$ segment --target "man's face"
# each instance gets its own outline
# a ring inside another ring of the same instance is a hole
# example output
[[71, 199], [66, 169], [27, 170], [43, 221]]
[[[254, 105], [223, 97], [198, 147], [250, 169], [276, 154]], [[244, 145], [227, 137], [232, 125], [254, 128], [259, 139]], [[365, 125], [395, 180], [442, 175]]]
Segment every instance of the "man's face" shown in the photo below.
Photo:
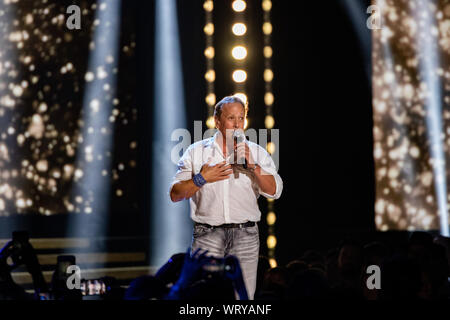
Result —
[[244, 107], [238, 102], [228, 103], [222, 106], [222, 112], [220, 116], [220, 119], [216, 117], [215, 119], [217, 128], [221, 132], [224, 137], [231, 138], [232, 134], [235, 129], [244, 129], [245, 117]]

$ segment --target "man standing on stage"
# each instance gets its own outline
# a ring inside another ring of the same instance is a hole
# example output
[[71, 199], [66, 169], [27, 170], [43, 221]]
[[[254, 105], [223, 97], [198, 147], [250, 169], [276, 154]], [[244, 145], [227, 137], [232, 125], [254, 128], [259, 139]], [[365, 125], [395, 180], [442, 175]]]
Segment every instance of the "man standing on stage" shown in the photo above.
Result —
[[257, 200], [260, 195], [272, 199], [278, 199], [282, 193], [283, 184], [272, 158], [262, 147], [245, 139], [241, 142], [235, 137], [242, 136], [245, 120], [247, 113], [247, 106], [237, 96], [229, 96], [224, 98], [215, 105], [214, 116], [217, 132], [213, 137], [195, 143], [190, 146], [179, 161], [178, 170], [174, 178], [170, 191], [171, 200], [175, 202], [190, 198], [190, 205], [191, 217], [195, 223], [193, 232], [192, 253], [199, 248], [208, 250], [210, 255], [217, 257], [223, 257], [227, 255], [234, 255], [239, 259], [249, 298], [253, 299], [255, 291], [259, 250], [259, 234], [257, 222], [260, 221], [261, 213], [258, 207]]

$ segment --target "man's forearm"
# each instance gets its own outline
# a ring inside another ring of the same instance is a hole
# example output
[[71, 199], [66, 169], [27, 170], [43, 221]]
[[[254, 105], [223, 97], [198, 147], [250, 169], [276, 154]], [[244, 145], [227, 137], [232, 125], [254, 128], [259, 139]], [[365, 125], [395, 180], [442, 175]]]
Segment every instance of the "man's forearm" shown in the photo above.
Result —
[[190, 180], [182, 181], [179, 182], [174, 185], [171, 191], [170, 197], [173, 202], [177, 202], [183, 200], [188, 199], [194, 195], [200, 188], [194, 184], [193, 180], [191, 178]]
[[276, 182], [274, 176], [265, 172], [266, 171], [262, 170], [260, 166], [256, 166], [256, 169], [254, 170], [255, 178], [256, 176], [256, 181], [260, 189], [265, 193], [271, 195], [275, 195], [276, 191]]

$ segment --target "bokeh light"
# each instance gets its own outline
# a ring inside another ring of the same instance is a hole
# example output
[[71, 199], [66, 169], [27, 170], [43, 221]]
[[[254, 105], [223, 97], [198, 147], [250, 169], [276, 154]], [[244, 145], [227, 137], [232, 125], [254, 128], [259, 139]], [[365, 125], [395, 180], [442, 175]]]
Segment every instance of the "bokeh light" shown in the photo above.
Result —
[[208, 70], [205, 74], [205, 79], [209, 82], [214, 82], [215, 80], [215, 71], [213, 70]]
[[272, 258], [269, 259], [270, 267], [272, 268], [276, 268], [278, 265], [276, 259]]
[[244, 102], [245, 105], [246, 103], [247, 105], [248, 101], [247, 95], [241, 92], [237, 92], [239, 93], [235, 93], [234, 96], [236, 96]]
[[210, 129], [216, 128], [215, 127], [215, 123], [214, 116], [210, 116], [210, 118], [209, 116], [206, 122], [207, 127]]
[[271, 226], [275, 224], [276, 220], [276, 216], [274, 212], [269, 212], [267, 215], [266, 220], [268, 225]]
[[[102, 22], [95, 22], [96, 11], [101, 9], [96, 6], [87, 6], [83, 13], [83, 28], [76, 32], [76, 42], [72, 31], [66, 27], [66, 3], [58, 1], [2, 1], [0, 8], [0, 216], [9, 216], [17, 213], [49, 215], [71, 212], [88, 213], [95, 198], [93, 190], [85, 190], [93, 196], [77, 202], [70, 200], [71, 192], [84, 175], [84, 166], [89, 162], [108, 157], [115, 161], [121, 157], [113, 148], [99, 154], [97, 149], [80, 150], [81, 143], [86, 140], [83, 131], [85, 124], [80, 116], [83, 103], [83, 88], [87, 82], [102, 81], [102, 88], [111, 89], [111, 75], [118, 73], [117, 69], [109, 74], [105, 66], [111, 62], [112, 56], [106, 56], [104, 65], [92, 71], [88, 69], [89, 54], [92, 48], [99, 45], [93, 39], [92, 26], [98, 27]], [[120, 111], [114, 121], [114, 130], [125, 132], [119, 141], [115, 141], [115, 149], [122, 150], [132, 141], [137, 139], [135, 128], [137, 117], [137, 110], [134, 103], [135, 85], [133, 70], [126, 70], [127, 78], [131, 78], [115, 97], [105, 90], [103, 97], [91, 100], [84, 112], [97, 113], [107, 103], [118, 100], [117, 107]], [[121, 63], [132, 64], [135, 46], [135, 31], [130, 29], [122, 34]], [[137, 171], [127, 168], [112, 181], [113, 172], [109, 169], [103, 178], [115, 186], [124, 183], [123, 176], [134, 179]], [[121, 200], [112, 199], [117, 209], [138, 201], [132, 192]], [[137, 154], [136, 150], [127, 154], [128, 161], [136, 160]], [[83, 162], [75, 164], [77, 151], [83, 154]], [[93, 133], [111, 136], [114, 132], [105, 130]], [[87, 135], [91, 132], [90, 128], [86, 128]]]
[[238, 36], [242, 36], [246, 33], [247, 29], [246, 25], [243, 23], [235, 23], [232, 27], [232, 31], [234, 35]]
[[[450, 88], [450, 6], [439, 0], [432, 5], [421, 1], [398, 2], [386, 1], [382, 13], [383, 29], [373, 29], [372, 65], [374, 137], [373, 155], [375, 162], [376, 190], [375, 213], [375, 223], [378, 230], [439, 230], [448, 229], [448, 201], [449, 169], [450, 100], [447, 96]], [[445, 226], [441, 225], [441, 221], [447, 221]]]
[[205, 57], [209, 59], [213, 59], [215, 55], [215, 52], [214, 47], [210, 46], [206, 48], [204, 52]]
[[233, 72], [232, 77], [235, 82], [240, 83], [245, 82], [247, 78], [247, 74], [244, 70], [238, 69]]
[[209, 36], [213, 35], [214, 33], [214, 27], [213, 23], [207, 23], [204, 28], [204, 33]]
[[274, 97], [273, 93], [269, 92], [267, 92], [264, 97], [264, 101], [267, 106], [272, 106], [274, 102]]
[[246, 2], [242, 0], [236, 0], [232, 2], [232, 6], [233, 10], [237, 12], [241, 12], [245, 10], [246, 8]]
[[272, 129], [274, 127], [275, 121], [273, 117], [274, 116], [268, 115], [265, 118], [265, 127], [268, 129]]
[[266, 35], [268, 35], [272, 33], [273, 28], [271, 23], [269, 22], [265, 22], [263, 25], [263, 33]]
[[274, 74], [272, 70], [270, 69], [265, 69], [264, 72], [264, 81], [267, 82], [271, 82], [273, 80]]
[[272, 2], [269, 0], [263, 0], [262, 3], [262, 7], [264, 11], [270, 11], [272, 7]]
[[203, 5], [204, 10], [208, 12], [209, 12], [213, 11], [214, 7], [214, 4], [212, 0], [206, 0]]
[[271, 154], [274, 154], [276, 149], [276, 147], [274, 143], [272, 142], [268, 142], [266, 147], [267, 151]]
[[263, 50], [263, 53], [264, 57], [268, 59], [272, 57], [273, 53], [273, 50], [271, 46], [265, 46]]
[[272, 249], [276, 247], [277, 241], [276, 237], [273, 235], [269, 235], [267, 238], [267, 247], [270, 249]]
[[206, 96], [205, 101], [209, 106], [214, 106], [216, 103], [216, 95], [213, 93], [211, 93]]
[[234, 59], [238, 60], [242, 60], [246, 58], [247, 56], [247, 49], [243, 46], [235, 46], [232, 50], [232, 55]]

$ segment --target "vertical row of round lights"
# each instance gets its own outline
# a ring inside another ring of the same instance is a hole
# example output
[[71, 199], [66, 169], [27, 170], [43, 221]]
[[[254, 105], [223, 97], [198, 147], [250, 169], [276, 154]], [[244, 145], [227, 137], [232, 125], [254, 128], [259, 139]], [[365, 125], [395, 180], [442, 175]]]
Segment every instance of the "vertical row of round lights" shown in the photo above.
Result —
[[214, 112], [214, 106], [216, 103], [215, 87], [214, 86], [215, 81], [214, 58], [215, 54], [214, 43], [213, 39], [214, 33], [213, 14], [214, 4], [213, 0], [204, 0], [203, 7], [205, 11], [205, 25], [203, 30], [205, 34], [206, 38], [206, 45], [204, 53], [206, 60], [206, 70], [205, 74], [206, 86], [206, 95], [205, 100], [208, 110], [208, 117], [206, 122], [207, 128], [214, 128], [215, 126], [213, 114]]
[[[272, 59], [273, 51], [271, 43], [272, 26], [270, 13], [272, 8], [272, 2], [269, 0], [262, 0], [263, 20], [262, 31], [264, 35], [264, 46], [263, 50], [264, 62], [264, 70], [263, 74], [265, 85], [265, 91], [264, 100], [266, 112], [265, 121], [265, 129], [273, 129], [275, 122], [272, 111], [274, 100], [273, 88], [272, 83], [274, 76], [272, 65]], [[275, 251], [277, 243], [277, 239], [275, 235], [275, 229], [276, 215], [274, 211], [274, 199], [268, 199], [268, 212], [266, 218], [268, 229], [267, 245], [269, 261], [272, 267], [276, 267], [277, 265]], [[272, 142], [268, 142], [266, 148], [271, 155], [275, 152], [275, 146]]]
[[[238, 96], [246, 104], [249, 102], [246, 94], [246, 88], [245, 84], [247, 79], [247, 73], [245, 70], [246, 60], [248, 53], [245, 43], [247, 31], [247, 26], [245, 22], [244, 16], [247, 5], [245, 1], [241, 0], [234, 0], [231, 5], [233, 10], [235, 13], [235, 17], [234, 22], [231, 28], [231, 31], [235, 37], [235, 42], [231, 49], [231, 55], [235, 62], [235, 67], [232, 72], [232, 78], [235, 84], [235, 96]], [[246, 118], [245, 123], [245, 129], [248, 125], [248, 121]]]

